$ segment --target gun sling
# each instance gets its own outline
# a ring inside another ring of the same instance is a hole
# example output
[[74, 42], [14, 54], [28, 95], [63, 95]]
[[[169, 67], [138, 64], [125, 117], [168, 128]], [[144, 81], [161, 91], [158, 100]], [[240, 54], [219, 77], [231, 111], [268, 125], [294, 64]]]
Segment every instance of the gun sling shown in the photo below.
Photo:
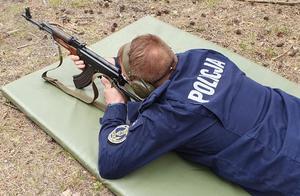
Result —
[[42, 73], [42, 78], [48, 82], [61, 90], [67, 94], [72, 96], [88, 104], [92, 104], [93, 105], [97, 108], [104, 112], [106, 110], [106, 106], [105, 104], [96, 102], [97, 97], [98, 99], [99, 93], [98, 89], [94, 81], [98, 78], [102, 77], [103, 75], [105, 78], [104, 74], [98, 73], [93, 74], [92, 81], [93, 96], [91, 97], [78, 91], [81, 91], [79, 90], [74, 90], [66, 86], [61, 82], [58, 79], [47, 76], [47, 73], [58, 68], [62, 65], [63, 61], [62, 52], [61, 53], [61, 48], [57, 43], [59, 54], [59, 65]]

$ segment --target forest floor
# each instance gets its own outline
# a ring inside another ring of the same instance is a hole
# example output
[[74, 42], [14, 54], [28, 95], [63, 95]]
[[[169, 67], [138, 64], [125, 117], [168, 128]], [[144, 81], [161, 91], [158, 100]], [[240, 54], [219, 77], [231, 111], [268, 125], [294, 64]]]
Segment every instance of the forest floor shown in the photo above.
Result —
[[[50, 38], [22, 18], [21, 14], [25, 7], [30, 7], [34, 18], [36, 19], [54, 22], [69, 30], [72, 34], [88, 44], [96, 42], [141, 18], [146, 15], [150, 15], [190, 33], [223, 46], [267, 68], [296, 83], [300, 83], [300, 4], [294, 6], [275, 4], [253, 3], [231, 0], [134, 0], [130, 1], [122, 0], [20, 0], [0, 0], [0, 86], [4, 85], [57, 61], [57, 52]], [[106, 188], [84, 168], [67, 152], [0, 94], [0, 195], [113, 195], [110, 191]]]

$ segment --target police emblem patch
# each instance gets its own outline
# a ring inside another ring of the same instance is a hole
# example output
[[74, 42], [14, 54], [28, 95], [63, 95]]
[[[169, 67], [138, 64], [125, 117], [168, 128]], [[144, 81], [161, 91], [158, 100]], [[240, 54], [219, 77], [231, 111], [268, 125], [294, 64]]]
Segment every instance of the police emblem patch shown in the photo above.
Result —
[[110, 142], [114, 144], [118, 144], [121, 143], [126, 140], [127, 134], [128, 134], [129, 126], [130, 125], [120, 125], [116, 127], [108, 136], [109, 143]]

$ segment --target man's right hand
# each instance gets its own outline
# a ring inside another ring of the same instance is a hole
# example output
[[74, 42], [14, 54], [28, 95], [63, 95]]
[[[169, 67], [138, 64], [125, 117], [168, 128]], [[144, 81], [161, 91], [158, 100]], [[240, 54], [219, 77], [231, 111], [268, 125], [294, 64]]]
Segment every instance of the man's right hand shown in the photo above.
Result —
[[85, 66], [84, 61], [80, 60], [79, 56], [75, 55], [69, 55], [69, 56], [74, 63], [77, 67], [77, 68], [81, 70], [85, 68], [86, 64]]
[[[73, 55], [69, 54], [69, 56], [74, 63], [77, 67], [78, 69], [82, 70], [84, 69], [86, 65], [85, 65], [83, 60], [81, 60], [79, 56], [75, 55]], [[115, 61], [114, 58], [105, 58], [105, 60], [106, 60], [114, 65], [115, 65]]]
[[107, 78], [103, 77], [102, 76], [101, 81], [104, 87], [104, 95], [105, 101], [107, 105], [109, 104], [126, 103], [127, 101], [127, 99], [122, 94], [121, 92], [114, 87], [113, 87], [111, 83]]

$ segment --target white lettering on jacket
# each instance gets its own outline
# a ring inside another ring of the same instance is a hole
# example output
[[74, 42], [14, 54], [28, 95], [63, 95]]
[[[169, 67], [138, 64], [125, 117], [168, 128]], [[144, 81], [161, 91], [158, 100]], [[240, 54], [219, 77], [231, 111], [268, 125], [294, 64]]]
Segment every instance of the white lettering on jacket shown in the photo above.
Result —
[[210, 96], [214, 95], [215, 91], [223, 72], [225, 63], [214, 59], [208, 58], [207, 57], [203, 65], [208, 67], [211, 69], [206, 69], [204, 68], [200, 70], [200, 74], [197, 76], [197, 80], [193, 83], [193, 89], [189, 92], [188, 99], [190, 99], [196, 101], [200, 103], [205, 103], [209, 102], [209, 96]]

